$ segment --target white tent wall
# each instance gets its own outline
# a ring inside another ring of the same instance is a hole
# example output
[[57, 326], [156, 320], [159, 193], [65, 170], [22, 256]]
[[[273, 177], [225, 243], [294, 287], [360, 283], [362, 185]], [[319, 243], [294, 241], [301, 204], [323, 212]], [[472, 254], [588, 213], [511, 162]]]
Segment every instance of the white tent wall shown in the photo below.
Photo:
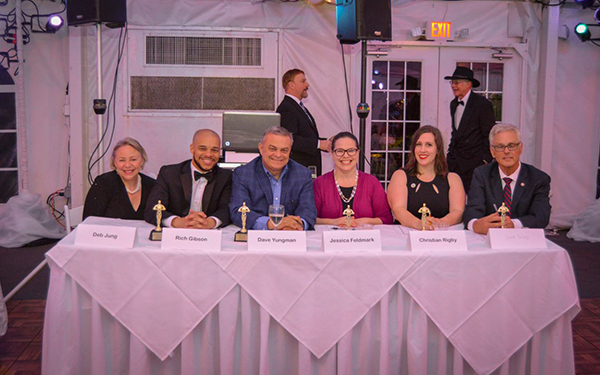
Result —
[[[570, 31], [568, 40], [559, 40], [556, 81], [556, 96], [554, 108], [552, 168], [552, 209], [551, 223], [559, 227], [570, 227], [575, 216], [581, 212], [595, 200], [600, 143], [600, 107], [599, 103], [600, 83], [600, 48], [589, 42], [582, 43], [573, 32], [574, 26], [581, 22], [594, 24], [593, 11], [572, 7], [561, 8], [559, 26], [566, 25]], [[600, 28], [591, 28], [593, 37], [600, 37]]]
[[[55, 34], [34, 33], [30, 34], [30, 42], [25, 45], [19, 56], [24, 63], [18, 73], [24, 75], [24, 84], [23, 91], [25, 95], [26, 151], [19, 147], [19, 158], [27, 161], [27, 171], [20, 171], [19, 188], [23, 188], [24, 173], [27, 173], [28, 191], [41, 194], [44, 199], [51, 193], [66, 186], [68, 173], [68, 124], [65, 119], [64, 112], [65, 94], [69, 78], [68, 63], [68, 29], [64, 27]], [[63, 6], [59, 3], [45, 1], [36, 3], [41, 14], [60, 11]], [[30, 2], [22, 2], [22, 10], [28, 14], [35, 14], [35, 7]], [[15, 7], [15, 1], [9, 1], [7, 5], [0, 7], [0, 13], [7, 13]], [[0, 40], [0, 51], [6, 51], [15, 46]], [[11, 72], [15, 71], [16, 63], [11, 63]], [[0, 212], [4, 205], [0, 204]], [[13, 77], [16, 83], [18, 77]]]
[[[596, 163], [598, 159], [598, 131], [599, 115], [594, 96], [599, 90], [598, 47], [581, 42], [573, 35], [566, 41], [558, 42], [556, 90], [561, 105], [554, 106], [554, 120], [550, 125], [541, 123], [539, 96], [540, 86], [541, 44], [545, 43], [542, 25], [544, 14], [538, 4], [511, 1], [393, 1], [393, 40], [410, 41], [410, 29], [424, 24], [428, 20], [449, 20], [471, 30], [468, 43], [488, 47], [498, 43], [513, 43], [521, 38], [507, 38], [508, 14], [516, 9], [528, 44], [523, 61], [525, 70], [520, 123], [526, 145], [524, 161], [541, 166], [535, 159], [540, 128], [553, 130], [552, 154], [553, 214], [561, 223], [568, 222], [590, 202], [595, 193]], [[336, 39], [335, 7], [324, 3], [315, 6], [305, 2], [290, 3], [275, 1], [252, 3], [248, 0], [228, 1], [190, 1], [128, 0], [128, 19], [130, 27], [209, 27], [227, 29], [272, 30], [279, 33], [277, 78], [289, 68], [298, 67], [305, 70], [311, 86], [307, 103], [316, 119], [323, 137], [348, 129], [348, 112], [339, 44]], [[64, 76], [68, 67], [71, 109], [71, 171], [74, 206], [82, 204], [88, 187], [86, 182], [87, 158], [97, 141], [96, 118], [91, 109], [91, 100], [96, 97], [96, 48], [94, 26], [70, 27], [68, 41], [62, 29], [49, 44], [29, 44], [26, 51], [41, 58], [28, 61], [28, 111], [31, 190], [45, 196], [64, 185], [67, 167], [66, 154], [67, 135], [63, 126]], [[146, 174], [157, 173], [161, 165], [176, 162], [189, 157], [188, 145], [192, 134], [198, 128], [207, 127], [220, 131], [221, 123], [219, 114], [130, 115], [127, 110], [127, 48], [117, 87], [115, 141], [127, 136], [137, 137], [147, 149], [150, 160], [145, 169]], [[103, 79], [104, 97], [108, 100], [112, 86], [120, 30], [103, 29]], [[352, 112], [359, 98], [360, 78], [360, 48], [346, 46]], [[565, 7], [560, 14], [560, 24], [567, 24], [570, 30], [582, 15], [591, 23], [591, 12]], [[284, 93], [278, 81], [276, 105]], [[324, 157], [326, 171], [332, 167], [329, 157]], [[586, 68], [588, 75], [581, 74], [574, 66]], [[450, 125], [438, 124], [447, 134]], [[358, 121], [354, 115], [354, 130], [358, 130]], [[40, 128], [44, 121], [55, 125]], [[554, 84], [544, 76], [544, 83]], [[440, 90], [450, 89], [440, 83]], [[108, 171], [108, 158], [104, 162]]]

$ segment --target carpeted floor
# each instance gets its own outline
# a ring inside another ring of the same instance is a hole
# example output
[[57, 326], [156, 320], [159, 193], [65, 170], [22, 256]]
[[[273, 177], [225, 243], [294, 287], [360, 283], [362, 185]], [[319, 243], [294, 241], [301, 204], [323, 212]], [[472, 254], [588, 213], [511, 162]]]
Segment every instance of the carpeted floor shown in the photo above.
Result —
[[[551, 236], [547, 238], [567, 250], [570, 255], [575, 272], [580, 298], [600, 298], [600, 243], [576, 242], [566, 237], [566, 231], [561, 231], [558, 236]], [[43, 243], [28, 247], [9, 249], [0, 247], [0, 284], [5, 295], [9, 293], [20, 281], [44, 259], [44, 254], [57, 242], [51, 239]], [[45, 299], [47, 294], [49, 278], [49, 268], [45, 267], [12, 299]]]

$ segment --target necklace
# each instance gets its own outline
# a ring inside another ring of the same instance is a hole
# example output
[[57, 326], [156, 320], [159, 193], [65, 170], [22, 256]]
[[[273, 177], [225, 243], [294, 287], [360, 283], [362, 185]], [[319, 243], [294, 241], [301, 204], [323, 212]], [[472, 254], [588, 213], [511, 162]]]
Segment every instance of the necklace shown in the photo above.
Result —
[[134, 194], [138, 192], [141, 188], [141, 175], [140, 177], [138, 173], [138, 179], [136, 188], [133, 190], [129, 190], [125, 184], [126, 190], [129, 194]]
[[341, 190], [334, 172], [334, 179], [335, 183], [338, 193], [343, 201], [343, 202], [348, 203], [354, 198], [356, 191], [357, 187], [358, 175], [358, 169], [355, 176], [355, 180], [352, 192], [349, 198], [348, 197], [347, 199]]

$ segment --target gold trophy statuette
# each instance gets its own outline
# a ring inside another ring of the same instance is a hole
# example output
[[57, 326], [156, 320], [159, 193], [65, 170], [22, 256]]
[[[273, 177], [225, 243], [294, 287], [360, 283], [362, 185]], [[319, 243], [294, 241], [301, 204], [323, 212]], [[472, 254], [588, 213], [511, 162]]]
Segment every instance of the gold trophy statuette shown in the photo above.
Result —
[[251, 210], [246, 206], [246, 202], [243, 202], [243, 205], [237, 211], [241, 213], [242, 227], [239, 231], [235, 233], [234, 241], [237, 242], [247, 242], [248, 238], [248, 232], [246, 228], [247, 213]]
[[501, 207], [499, 208], [497, 212], [501, 215], [501, 228], [505, 228], [506, 216], [509, 211], [508, 207], [506, 207], [505, 203], [502, 203]]
[[422, 227], [422, 231], [428, 230], [427, 229], [428, 224], [427, 221], [427, 216], [428, 218], [431, 214], [431, 211], [427, 208], [425, 203], [423, 203], [423, 206], [419, 209], [418, 213], [422, 214], [421, 215]]
[[157, 227], [150, 232], [150, 237], [148, 238], [152, 241], [161, 241], [162, 239], [162, 230], [161, 226], [162, 216], [162, 211], [166, 210], [165, 206], [163, 205], [162, 204], [160, 199], [158, 202], [152, 209], [156, 211]]
[[351, 208], [349, 204], [346, 209], [343, 211], [343, 215], [347, 216], [346, 217], [346, 229], [349, 230], [350, 228], [350, 224], [352, 217], [355, 213], [354, 212]]

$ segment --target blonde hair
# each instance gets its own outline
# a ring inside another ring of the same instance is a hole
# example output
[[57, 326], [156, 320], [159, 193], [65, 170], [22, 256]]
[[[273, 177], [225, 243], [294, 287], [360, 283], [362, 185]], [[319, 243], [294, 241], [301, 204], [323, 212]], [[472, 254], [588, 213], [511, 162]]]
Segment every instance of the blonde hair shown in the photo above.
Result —
[[110, 164], [111, 169], [116, 170], [116, 167], [114, 163], [116, 154], [116, 151], [120, 148], [124, 146], [130, 146], [132, 147], [141, 154], [143, 161], [141, 168], [143, 169], [144, 164], [147, 162], [148, 158], [145, 150], [140, 143], [136, 140], [130, 137], [126, 137], [115, 144], [112, 153], [111, 157]]

